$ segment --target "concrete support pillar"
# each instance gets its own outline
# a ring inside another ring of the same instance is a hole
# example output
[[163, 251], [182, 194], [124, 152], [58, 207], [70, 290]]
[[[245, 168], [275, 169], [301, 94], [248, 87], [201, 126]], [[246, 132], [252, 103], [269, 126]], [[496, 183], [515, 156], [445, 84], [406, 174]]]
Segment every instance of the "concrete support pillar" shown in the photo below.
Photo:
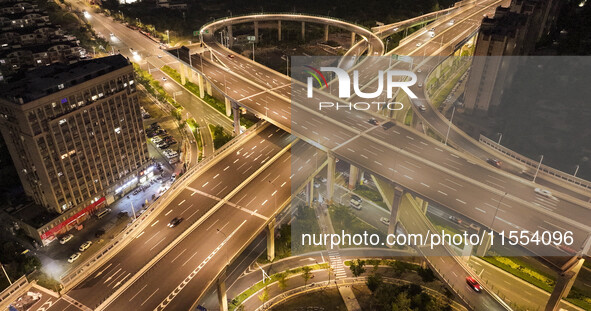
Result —
[[188, 66], [183, 66], [185, 67], [187, 80], [188, 82], [192, 82], [193, 80], [193, 72], [192, 68]]
[[223, 97], [225, 98], [225, 102], [226, 114], [228, 116], [230, 116], [232, 112], [232, 107], [231, 102], [227, 97]]
[[545, 311], [555, 311], [560, 310], [561, 299], [567, 297], [573, 285], [584, 262], [584, 259], [580, 258], [568, 269], [560, 274], [556, 280], [556, 284], [546, 305]]
[[329, 25], [325, 25], [324, 34], [324, 41], [327, 42], [329, 38]]
[[180, 66], [181, 83], [183, 85], [187, 84], [186, 83], [185, 69], [185, 65], [181, 63]]
[[280, 19], [278, 22], [278, 41], [281, 41], [282, 39], [281, 21]]
[[395, 233], [396, 225], [398, 221], [398, 210], [399, 210], [402, 197], [404, 194], [404, 190], [398, 186], [394, 186], [394, 193], [393, 200], [391, 206], [391, 211], [389, 219], [388, 234], [393, 234]]
[[198, 83], [199, 89], [200, 95], [199, 93], [200, 98], [204, 98], [205, 94], [204, 84], [204, 80], [203, 75], [199, 74], [198, 75]]
[[469, 262], [469, 260], [471, 256], [473, 248], [473, 245], [469, 243], [466, 243], [466, 244], [462, 250], [461, 258], [466, 262]]
[[255, 43], [258, 43], [259, 41], [259, 37], [258, 30], [259, 32], [258, 25], [258, 21], [255, 21], [254, 24], [254, 29]]
[[220, 276], [218, 280], [217, 281], [217, 289], [218, 299], [220, 311], [228, 311], [227, 294], [226, 283], [225, 285], [226, 272], [224, 271]]
[[423, 214], [426, 214], [428, 206], [428, 201], [418, 197], [415, 197], [415, 200], [419, 206], [420, 209]]
[[269, 223], [267, 229], [267, 258], [269, 261], [273, 261], [275, 257], [275, 249], [274, 240], [275, 236], [274, 232], [275, 232], [276, 219], [274, 217]]
[[233, 46], [233, 42], [234, 38], [233, 39], [232, 25], [228, 25], [227, 27], [228, 39], [228, 46], [231, 48]]
[[359, 182], [359, 168], [351, 164], [350, 166], [349, 177], [349, 181], [348, 186], [350, 190], [351, 190], [355, 189]]
[[484, 234], [482, 237], [482, 239], [481, 244], [477, 246], [476, 252], [476, 256], [482, 257], [486, 255], [491, 246], [491, 238], [490, 234]]
[[336, 164], [336, 159], [333, 155], [329, 153], [328, 155], [327, 176], [327, 198], [326, 198], [329, 204], [332, 202], [334, 193], [334, 189]]
[[236, 103], [232, 103], [232, 109], [234, 124], [234, 135], [238, 135], [241, 134], [240, 125], [240, 111], [239, 107]]
[[355, 43], [356, 34], [353, 32], [351, 34], [351, 46], [350, 44], [351, 48]]
[[301, 25], [301, 33], [302, 41], [305, 41], [305, 22], [302, 22]]
[[206, 93], [210, 96], [212, 96], [212, 87], [210, 82], [206, 80]]

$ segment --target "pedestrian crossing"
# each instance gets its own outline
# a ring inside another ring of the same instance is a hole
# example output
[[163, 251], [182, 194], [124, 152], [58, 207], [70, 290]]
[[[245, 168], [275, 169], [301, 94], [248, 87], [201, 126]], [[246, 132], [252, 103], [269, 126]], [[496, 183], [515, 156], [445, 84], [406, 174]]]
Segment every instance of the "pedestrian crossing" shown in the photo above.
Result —
[[327, 252], [328, 253], [330, 265], [332, 267], [335, 278], [336, 279], [346, 278], [348, 276], [347, 275], [343, 261], [338, 251], [332, 250]]

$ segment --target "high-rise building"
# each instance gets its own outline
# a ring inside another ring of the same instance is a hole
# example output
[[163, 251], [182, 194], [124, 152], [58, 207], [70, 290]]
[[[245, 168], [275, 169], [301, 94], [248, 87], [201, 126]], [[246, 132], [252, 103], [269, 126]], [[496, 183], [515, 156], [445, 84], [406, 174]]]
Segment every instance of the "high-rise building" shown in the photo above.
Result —
[[150, 162], [142, 124], [142, 119], [132, 64], [120, 54], [71, 64], [55, 64], [24, 73], [21, 79], [2, 87], [0, 102], [0, 129], [17, 170], [26, 194], [34, 198], [36, 203], [60, 215], [44, 228], [40, 234], [43, 238], [52, 238], [70, 228], [122, 194], [145, 174]]

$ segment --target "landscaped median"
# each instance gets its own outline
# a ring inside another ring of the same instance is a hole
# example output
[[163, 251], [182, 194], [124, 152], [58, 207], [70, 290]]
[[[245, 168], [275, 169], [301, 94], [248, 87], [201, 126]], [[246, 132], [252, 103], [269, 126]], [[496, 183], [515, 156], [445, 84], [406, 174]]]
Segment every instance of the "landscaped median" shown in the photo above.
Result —
[[301, 274], [310, 273], [310, 271], [320, 270], [329, 268], [329, 263], [324, 263], [320, 264], [316, 264], [298, 268], [286, 270], [286, 271], [270, 275], [268, 279], [264, 283], [261, 281], [257, 283], [243, 292], [231, 301], [229, 308], [230, 311], [235, 310], [241, 306], [243, 302], [257, 292], [275, 282], [285, 282], [287, 278], [294, 275]]
[[[180, 74], [174, 69], [166, 65], [161, 68], [163, 72], [169, 76], [179, 84], [196, 96], [200, 98], [200, 93], [199, 86], [194, 83], [187, 80], [185, 84], [182, 84]], [[206, 93], [202, 99], [206, 103], [219, 112], [223, 115], [225, 115], [226, 111], [225, 103]], [[240, 118], [241, 125], [246, 126], [244, 127], [248, 128], [256, 123], [255, 122], [241, 115]]]

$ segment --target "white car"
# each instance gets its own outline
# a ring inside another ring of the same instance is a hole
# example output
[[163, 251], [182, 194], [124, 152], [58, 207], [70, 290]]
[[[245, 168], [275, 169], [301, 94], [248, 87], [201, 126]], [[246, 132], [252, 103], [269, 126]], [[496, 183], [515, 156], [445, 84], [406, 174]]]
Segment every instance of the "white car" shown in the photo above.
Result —
[[84, 242], [79, 248], [79, 252], [80, 251], [82, 252], [86, 250], [91, 246], [92, 242], [93, 241], [88, 241]]
[[72, 263], [78, 259], [81, 255], [81, 254], [82, 253], [78, 252], [74, 254], [73, 254], [68, 258], [68, 262], [71, 263]]
[[419, 42], [415, 45], [418, 47], [419, 47], [423, 44]]
[[159, 136], [154, 136], [156, 137], [151, 138], [151, 140], [154, 144], [158, 144], [163, 141], [162, 140]]
[[538, 194], [547, 198], [553, 198], [553, 197], [552, 193], [548, 190], [539, 188], [535, 188], [534, 192], [535, 191]]
[[423, 85], [423, 83], [421, 82], [420, 83], [419, 81], [418, 86], [420, 89]]
[[74, 236], [73, 234], [69, 234], [65, 236], [64, 236], [59, 240], [60, 242], [60, 244], [64, 244], [71, 240]]
[[421, 105], [418, 105], [419, 110], [422, 111], [426, 111], [427, 110], [425, 106], [423, 104], [419, 104]]
[[380, 220], [381, 222], [387, 225], [391, 224], [390, 223], [389, 219], [385, 217], [381, 217]]

